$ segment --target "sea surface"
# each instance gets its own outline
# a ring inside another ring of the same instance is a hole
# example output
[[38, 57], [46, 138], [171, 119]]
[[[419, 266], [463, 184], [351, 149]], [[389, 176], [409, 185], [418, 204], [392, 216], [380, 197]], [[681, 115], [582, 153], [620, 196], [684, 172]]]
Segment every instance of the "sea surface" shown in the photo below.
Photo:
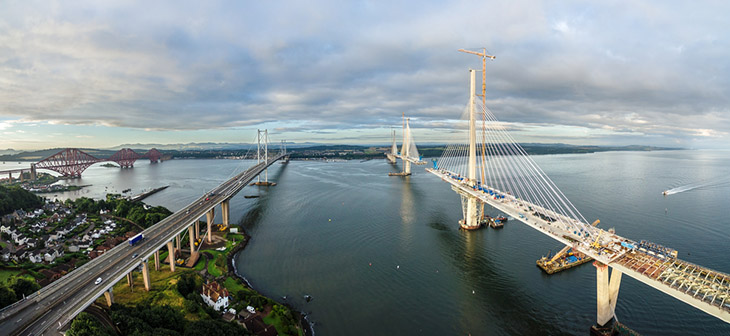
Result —
[[[253, 236], [247, 248], [236, 256], [237, 271], [248, 279], [257, 290], [282, 302], [282, 297], [296, 309], [307, 313], [317, 335], [586, 335], [596, 318], [595, 268], [590, 264], [549, 276], [536, 267], [535, 260], [562, 247], [559, 243], [512, 219], [501, 230], [458, 231], [461, 208], [459, 197], [446, 183], [417, 167], [412, 177], [390, 177], [386, 174], [402, 169], [383, 160], [335, 162], [293, 161], [287, 165], [273, 164], [267, 177], [278, 184], [274, 187], [247, 187], [231, 201], [232, 219]], [[636, 240], [646, 239], [679, 250], [679, 258], [730, 274], [730, 151], [658, 151], [654, 152], [615, 152], [539, 156], [533, 157], [590, 222], [600, 218], [602, 228], [615, 228], [617, 233]], [[132, 194], [167, 184], [171, 187], [146, 199], [146, 203], [179, 209], [227, 178], [251, 165], [252, 161], [216, 160], [173, 160], [154, 165], [140, 160], [132, 170], [91, 166], [80, 179], [61, 182], [91, 186], [75, 192], [45, 195], [54, 198], [99, 197], [130, 188]], [[623, 276], [616, 312], [620, 322], [645, 335], [730, 335], [730, 325], [630, 278]], [[17, 166], [17, 162], [0, 163], [0, 170]], [[661, 195], [666, 189], [676, 192], [666, 197]], [[313, 301], [306, 302], [303, 295], [312, 295]], [[247, 199], [243, 195], [261, 196]]]

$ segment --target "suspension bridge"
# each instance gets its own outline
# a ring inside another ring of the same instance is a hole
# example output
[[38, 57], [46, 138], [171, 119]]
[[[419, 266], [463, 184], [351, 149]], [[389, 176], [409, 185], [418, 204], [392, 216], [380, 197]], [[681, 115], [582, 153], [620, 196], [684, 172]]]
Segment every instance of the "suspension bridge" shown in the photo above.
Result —
[[[485, 52], [481, 53], [465, 51], [482, 57], [482, 91], [478, 95], [475, 85], [475, 70], [470, 70], [469, 101], [467, 107], [468, 132], [463, 142], [448, 145], [440, 158], [427, 171], [447, 183], [461, 198], [463, 219], [458, 222], [462, 229], [473, 230], [483, 225], [484, 205], [493, 207], [536, 230], [594, 259], [597, 278], [597, 328], [607, 326], [616, 316], [615, 310], [622, 276], [624, 274], [730, 324], [730, 275], [678, 259], [676, 250], [643, 241], [638, 242], [618, 234], [612, 230], [607, 231], [590, 224], [579, 211], [507, 131], [506, 125], [499, 122], [486, 105], [486, 59], [495, 59]], [[404, 176], [410, 174], [410, 164], [423, 162], [418, 153], [405, 118], [403, 148], [398, 153], [394, 134], [391, 152], [385, 154], [392, 164], [399, 158], [405, 162]]]

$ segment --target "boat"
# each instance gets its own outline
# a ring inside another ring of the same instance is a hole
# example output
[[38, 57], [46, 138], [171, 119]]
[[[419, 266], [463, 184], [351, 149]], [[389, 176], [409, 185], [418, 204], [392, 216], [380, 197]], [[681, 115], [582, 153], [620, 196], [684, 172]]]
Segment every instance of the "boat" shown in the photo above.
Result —
[[495, 218], [495, 221], [499, 221], [499, 222], [503, 223], [507, 222], [508, 218], [503, 216], [499, 216]]

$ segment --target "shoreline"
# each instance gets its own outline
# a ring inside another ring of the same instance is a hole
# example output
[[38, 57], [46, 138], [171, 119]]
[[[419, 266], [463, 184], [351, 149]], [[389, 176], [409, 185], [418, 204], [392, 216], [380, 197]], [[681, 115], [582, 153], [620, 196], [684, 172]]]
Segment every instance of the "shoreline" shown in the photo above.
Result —
[[[244, 242], [240, 242], [227, 254], [228, 272], [228, 276], [233, 276], [238, 278], [252, 290], [263, 296], [268, 297], [268, 296], [261, 293], [253, 287], [249, 280], [244, 275], [240, 274], [235, 266], [234, 259], [237, 254], [245, 249], [251, 237], [246, 230], [241, 227], [238, 227], [243, 231], [241, 232], [245, 238]], [[314, 331], [311, 322], [308, 320], [307, 315], [295, 309], [288, 303], [282, 303], [269, 297], [269, 298], [278, 303], [289, 308], [298, 321], [303, 330], [304, 335], [309, 336], [314, 336]]]

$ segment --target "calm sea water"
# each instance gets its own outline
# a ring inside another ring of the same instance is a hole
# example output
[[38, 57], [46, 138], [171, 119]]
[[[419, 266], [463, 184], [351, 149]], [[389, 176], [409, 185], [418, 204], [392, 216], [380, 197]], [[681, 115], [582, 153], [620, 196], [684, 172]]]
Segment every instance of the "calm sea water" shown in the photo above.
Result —
[[[461, 215], [459, 197], [442, 181], [418, 168], [410, 178], [390, 177], [386, 173], [399, 169], [381, 160], [334, 163], [293, 161], [288, 165], [274, 164], [268, 176], [279, 185], [269, 188], [248, 187], [232, 200], [232, 217], [254, 237], [246, 249], [237, 256], [236, 267], [260, 292], [275, 298], [285, 296], [294, 307], [309, 314], [318, 335], [458, 335], [586, 334], [589, 326], [595, 322], [595, 268], [589, 264], [548, 277], [535, 266], [535, 259], [561, 248], [557, 242], [516, 221], [509, 221], [502, 230], [463, 232], [456, 228]], [[536, 161], [589, 220], [600, 219], [602, 228], [614, 227], [619, 234], [638, 240], [645, 239], [680, 250], [680, 258], [730, 274], [730, 222], [726, 211], [730, 198], [730, 152], [706, 151], [671, 151], [663, 152], [614, 152], [591, 154], [536, 156]], [[251, 163], [228, 160], [175, 160], [153, 165], [140, 161], [133, 170], [122, 170], [93, 166], [81, 178], [67, 183], [94, 185], [78, 192], [58, 194], [59, 198], [84, 196], [97, 197], [131, 187], [133, 194], [165, 184], [171, 187], [147, 199], [147, 203], [178, 209]], [[620, 321], [644, 335], [730, 334], [729, 325], [624, 275], [616, 311]], [[703, 186], [663, 198], [661, 191], [687, 185]], [[315, 299], [305, 303], [304, 295], [310, 295]], [[247, 200], [242, 195], [261, 195]]]

